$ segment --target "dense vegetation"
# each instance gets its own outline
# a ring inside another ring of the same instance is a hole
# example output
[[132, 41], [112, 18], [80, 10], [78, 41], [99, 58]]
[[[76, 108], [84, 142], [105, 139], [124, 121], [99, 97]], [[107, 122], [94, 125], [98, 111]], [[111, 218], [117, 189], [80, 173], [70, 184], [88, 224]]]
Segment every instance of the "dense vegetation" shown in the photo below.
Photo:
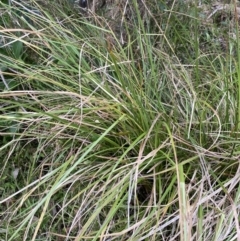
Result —
[[240, 146], [239, 132], [240, 128], [240, 78], [238, 10], [236, 3], [213, 5], [213, 1], [168, 1], [154, 0], [108, 1], [94, 12], [81, 9], [72, 1], [12, 1], [0, 3], [0, 154], [0, 241], [27, 241], [94, 240], [101, 241], [194, 240], [227, 241], [239, 240], [240, 234], [239, 218], [240, 206], [239, 164]]

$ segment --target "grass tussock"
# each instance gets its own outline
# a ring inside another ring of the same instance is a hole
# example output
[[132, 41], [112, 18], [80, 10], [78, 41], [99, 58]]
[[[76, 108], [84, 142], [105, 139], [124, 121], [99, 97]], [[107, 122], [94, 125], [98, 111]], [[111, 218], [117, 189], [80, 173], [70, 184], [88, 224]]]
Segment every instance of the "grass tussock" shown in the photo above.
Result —
[[[144, 1], [131, 0], [129, 10], [135, 14], [131, 20], [122, 18], [120, 22], [124, 28], [118, 29], [112, 19], [104, 17], [104, 8], [98, 13], [81, 13], [71, 1], [51, 2], [33, 1], [0, 3], [1, 24], [0, 31], [0, 164], [0, 240], [45, 240], [102, 241], [117, 240], [121, 241], [160, 240], [210, 240], [221, 241], [238, 240], [240, 236], [239, 215], [240, 190], [239, 185], [239, 159], [240, 147], [239, 134], [240, 112], [240, 71], [238, 50], [239, 44], [237, 19], [224, 9], [210, 13], [205, 9], [212, 4], [208, 0], [204, 5], [198, 5], [197, 1], [181, 2], [152, 1], [149, 5]], [[225, 19], [219, 19], [219, 15], [225, 15]]]

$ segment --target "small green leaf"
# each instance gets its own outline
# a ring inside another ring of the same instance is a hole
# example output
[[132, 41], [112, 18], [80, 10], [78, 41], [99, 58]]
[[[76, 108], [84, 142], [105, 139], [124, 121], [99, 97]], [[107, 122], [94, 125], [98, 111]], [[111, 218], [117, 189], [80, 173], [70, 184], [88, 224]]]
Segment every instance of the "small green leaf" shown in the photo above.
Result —
[[12, 46], [12, 50], [15, 58], [20, 59], [23, 53], [23, 43], [21, 41], [17, 41], [13, 43]]

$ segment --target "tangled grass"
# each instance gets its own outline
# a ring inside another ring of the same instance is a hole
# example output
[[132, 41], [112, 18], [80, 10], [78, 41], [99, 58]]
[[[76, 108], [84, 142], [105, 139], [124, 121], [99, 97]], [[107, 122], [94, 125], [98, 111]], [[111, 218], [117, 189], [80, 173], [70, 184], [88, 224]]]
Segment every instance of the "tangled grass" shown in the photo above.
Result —
[[[239, 55], [233, 50], [238, 47], [237, 23], [231, 26], [231, 32], [236, 32], [236, 38], [230, 39], [228, 33], [216, 34], [222, 26], [203, 22], [204, 13], [195, 2], [185, 3], [175, 1], [168, 5], [158, 0], [154, 9], [148, 8], [149, 17], [143, 20], [137, 6], [137, 1], [132, 1], [137, 16], [129, 27], [125, 24], [127, 32], [124, 45], [107, 19], [100, 16], [101, 21], [97, 24], [98, 16], [91, 18], [81, 15], [66, 2], [51, 2], [44, 5], [33, 1], [31, 8], [12, 0], [12, 7], [1, 2], [0, 57], [1, 78], [0, 151], [1, 160], [0, 185], [0, 240], [72, 240], [76, 241], [85, 240], [129, 240], [133, 241], [148, 240], [222, 240], [227, 241], [239, 239], [239, 204], [240, 200], [239, 177], [239, 120], [240, 116], [239, 103]], [[218, 41], [220, 37], [228, 39], [227, 48], [223, 50]]]

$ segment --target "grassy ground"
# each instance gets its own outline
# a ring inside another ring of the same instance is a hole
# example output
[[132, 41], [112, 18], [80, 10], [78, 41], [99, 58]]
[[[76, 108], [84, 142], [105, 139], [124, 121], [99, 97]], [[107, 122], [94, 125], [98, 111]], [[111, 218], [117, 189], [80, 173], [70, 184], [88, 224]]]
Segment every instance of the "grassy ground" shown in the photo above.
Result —
[[185, 1], [153, 1], [138, 8], [140, 2], [132, 0], [131, 10], [134, 18], [118, 19], [115, 23], [125, 27], [119, 31], [114, 22], [104, 18], [104, 11], [87, 15], [66, 1], [36, 2], [21, 4], [13, 0], [11, 7], [4, 0], [0, 4], [1, 21], [0, 36], [0, 107], [0, 240], [29, 241], [93, 240], [100, 241], [195, 240], [234, 241], [240, 238], [239, 213], [240, 202], [239, 171], [240, 142], [239, 138], [240, 122], [240, 75], [238, 18], [236, 5], [219, 5], [211, 9], [213, 2]]

